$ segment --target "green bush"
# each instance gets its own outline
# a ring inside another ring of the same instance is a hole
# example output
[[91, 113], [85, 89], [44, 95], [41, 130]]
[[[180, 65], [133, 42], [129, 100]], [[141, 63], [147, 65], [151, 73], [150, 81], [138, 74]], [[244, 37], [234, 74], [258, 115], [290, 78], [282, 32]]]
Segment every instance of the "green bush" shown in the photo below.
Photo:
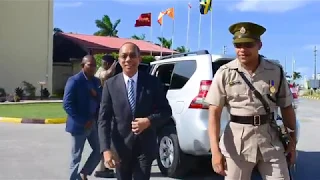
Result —
[[303, 96], [309, 96], [320, 97], [320, 91], [318, 90], [308, 89], [310, 90], [305, 90], [303, 94]]
[[[154, 56], [153, 56], [147, 55], [149, 56], [142, 56], [142, 62], [145, 63], [149, 63], [155, 60]], [[97, 63], [97, 67], [100, 67], [101, 66], [101, 62], [102, 58], [105, 54], [98, 54], [94, 55], [95, 58]], [[112, 57], [113, 56], [117, 61], [119, 56], [118, 54], [119, 53], [111, 53]]]

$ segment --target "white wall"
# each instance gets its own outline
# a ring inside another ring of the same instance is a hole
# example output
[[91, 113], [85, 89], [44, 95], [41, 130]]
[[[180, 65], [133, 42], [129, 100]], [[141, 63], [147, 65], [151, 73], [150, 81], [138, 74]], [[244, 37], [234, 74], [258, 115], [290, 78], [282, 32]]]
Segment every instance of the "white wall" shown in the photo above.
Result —
[[13, 93], [14, 89], [20, 85], [24, 80], [33, 84], [37, 89], [37, 94], [38, 96], [40, 87], [38, 84], [39, 81], [47, 81], [47, 87], [51, 94], [52, 84], [52, 56], [53, 34], [53, 0], [15, 1], [17, 0], [6, 1], [0, 0], [0, 5], [0, 83], [0, 87], [3, 87], [9, 93]]

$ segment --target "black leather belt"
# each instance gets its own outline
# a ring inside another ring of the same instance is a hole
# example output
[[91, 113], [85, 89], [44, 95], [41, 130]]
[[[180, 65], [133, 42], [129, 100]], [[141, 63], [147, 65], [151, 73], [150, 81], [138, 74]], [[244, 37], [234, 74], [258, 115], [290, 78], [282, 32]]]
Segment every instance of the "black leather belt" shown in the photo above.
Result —
[[229, 121], [241, 124], [250, 124], [256, 126], [262, 125], [267, 123], [271, 122], [271, 121], [274, 117], [274, 113], [272, 113], [268, 115], [263, 115], [247, 116], [239, 116], [231, 115], [231, 120]]

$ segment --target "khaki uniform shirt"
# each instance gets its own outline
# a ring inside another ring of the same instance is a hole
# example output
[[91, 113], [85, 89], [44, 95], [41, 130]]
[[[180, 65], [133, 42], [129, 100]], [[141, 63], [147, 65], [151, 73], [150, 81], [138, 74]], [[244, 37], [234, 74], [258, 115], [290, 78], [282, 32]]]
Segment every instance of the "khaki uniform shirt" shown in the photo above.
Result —
[[99, 67], [96, 73], [95, 72], [95, 77], [99, 78], [101, 82], [102, 87], [104, 84], [105, 79], [106, 81], [107, 75], [106, 77], [107, 73], [106, 74], [107, 70], [106, 70], [102, 67]]
[[[255, 96], [239, 74], [236, 69], [244, 73], [246, 77], [268, 102], [272, 113], [278, 107], [284, 108], [292, 104], [293, 100], [292, 96], [285, 77], [283, 76], [282, 84], [279, 90], [278, 98], [275, 103], [267, 97], [268, 94], [275, 99], [275, 93], [278, 91], [280, 79], [280, 68], [278, 64], [262, 59], [256, 71], [251, 75], [241, 66], [240, 62], [236, 59], [220, 67], [214, 77], [205, 101], [209, 104], [222, 107], [226, 106], [230, 114], [238, 116], [245, 116], [262, 115], [266, 114], [263, 104]], [[220, 140], [220, 146], [222, 153], [226, 156], [233, 158], [239, 158], [251, 162], [257, 162], [258, 152], [261, 154], [264, 161], [269, 161], [284, 153], [284, 149], [278, 137], [276, 129], [269, 124], [266, 124], [258, 126], [229, 122]], [[272, 93], [269, 91], [272, 83], [276, 91]]]

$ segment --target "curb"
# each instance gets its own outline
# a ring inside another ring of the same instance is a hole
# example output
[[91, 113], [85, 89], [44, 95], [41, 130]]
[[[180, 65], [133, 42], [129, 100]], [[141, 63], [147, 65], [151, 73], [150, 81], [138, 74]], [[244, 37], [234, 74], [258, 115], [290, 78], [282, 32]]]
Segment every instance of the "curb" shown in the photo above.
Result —
[[0, 103], [0, 107], [2, 105], [9, 105], [24, 104], [40, 104], [55, 103], [62, 103], [62, 100], [47, 101], [43, 100], [41, 101], [28, 101], [12, 102], [6, 102], [8, 101]]
[[320, 100], [320, 97], [306, 96], [302, 96], [302, 97], [310, 99]]
[[66, 123], [66, 118], [51, 118], [45, 119], [27, 118], [16, 118], [4, 117], [0, 117], [0, 124], [1, 122], [8, 123], [13, 123], [30, 124], [62, 124]]

